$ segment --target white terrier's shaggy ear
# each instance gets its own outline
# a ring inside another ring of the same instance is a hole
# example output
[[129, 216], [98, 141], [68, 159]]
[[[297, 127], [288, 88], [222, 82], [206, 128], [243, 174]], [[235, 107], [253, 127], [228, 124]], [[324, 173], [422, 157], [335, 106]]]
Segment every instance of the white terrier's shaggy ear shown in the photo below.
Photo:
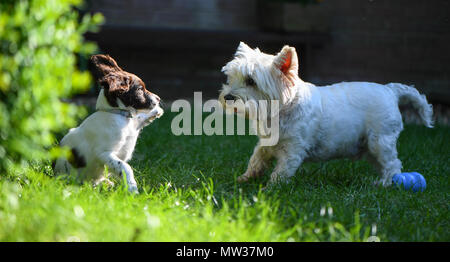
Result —
[[279, 69], [282, 73], [289, 77], [289, 74], [293, 74], [298, 75], [298, 59], [297, 54], [295, 48], [286, 45], [282, 49], [277, 55], [275, 58], [274, 63], [275, 67]]
[[241, 41], [239, 45], [235, 54], [235, 56], [239, 56], [245, 53], [247, 53], [253, 51], [248, 45]]

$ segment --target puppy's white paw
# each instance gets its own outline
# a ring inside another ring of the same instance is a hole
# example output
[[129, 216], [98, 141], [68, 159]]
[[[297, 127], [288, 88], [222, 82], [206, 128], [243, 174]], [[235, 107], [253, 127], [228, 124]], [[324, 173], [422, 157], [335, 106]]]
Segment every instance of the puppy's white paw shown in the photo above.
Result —
[[108, 187], [114, 187], [114, 182], [113, 182], [107, 178], [105, 177], [101, 177], [101, 178], [94, 182], [94, 187], [102, 185], [102, 184]]
[[129, 185], [128, 187], [128, 191], [131, 193], [135, 194], [139, 194], [139, 192], [137, 186], [138, 185]]
[[156, 119], [156, 118], [160, 118], [163, 114], [164, 112], [162, 108], [159, 105], [155, 107], [149, 114], [149, 121], [152, 121]]

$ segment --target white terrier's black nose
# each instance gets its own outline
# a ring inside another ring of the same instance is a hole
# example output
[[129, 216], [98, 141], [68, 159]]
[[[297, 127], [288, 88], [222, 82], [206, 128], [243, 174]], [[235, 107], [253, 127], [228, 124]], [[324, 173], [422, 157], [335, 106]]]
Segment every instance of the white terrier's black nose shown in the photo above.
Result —
[[233, 100], [234, 102], [235, 98], [233, 95], [229, 94], [228, 94], [224, 96], [224, 99], [227, 100]]

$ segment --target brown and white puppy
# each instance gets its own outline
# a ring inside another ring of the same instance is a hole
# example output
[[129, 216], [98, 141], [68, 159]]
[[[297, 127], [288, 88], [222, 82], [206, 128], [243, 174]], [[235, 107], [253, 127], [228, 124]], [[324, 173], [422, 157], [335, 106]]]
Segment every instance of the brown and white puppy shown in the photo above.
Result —
[[90, 180], [98, 183], [105, 180], [104, 171], [106, 165], [108, 171], [117, 176], [125, 175], [129, 191], [137, 193], [138, 191], [132, 168], [127, 163], [131, 158], [140, 130], [162, 115], [163, 111], [159, 105], [160, 98], [146, 89], [144, 82], [137, 76], [121, 69], [113, 58], [107, 55], [95, 55], [91, 57], [91, 61], [97, 72], [97, 79], [102, 89], [97, 99], [96, 111], [82, 122], [80, 126], [71, 129], [59, 145], [71, 148], [72, 156], [68, 159], [59, 157], [55, 164], [55, 172], [75, 175], [78, 181]]

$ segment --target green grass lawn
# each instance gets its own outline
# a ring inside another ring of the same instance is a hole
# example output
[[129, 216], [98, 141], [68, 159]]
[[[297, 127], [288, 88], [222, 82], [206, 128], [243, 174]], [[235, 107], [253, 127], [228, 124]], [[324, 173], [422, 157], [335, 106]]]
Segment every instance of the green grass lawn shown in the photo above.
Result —
[[304, 163], [291, 183], [273, 188], [267, 191], [261, 191], [267, 177], [241, 185], [236, 183], [236, 177], [244, 172], [257, 139], [253, 136], [174, 136], [170, 131], [170, 123], [175, 114], [167, 112], [161, 119], [144, 129], [137, 144], [133, 159], [130, 163], [134, 170], [140, 191], [140, 195], [130, 195], [118, 180], [114, 188], [95, 188], [87, 184], [80, 186], [52, 177], [50, 165], [36, 164], [33, 171], [11, 177], [0, 176], [0, 241], [365, 241], [369, 235], [376, 235], [383, 241], [450, 241], [449, 186], [450, 128], [441, 126], [431, 129], [420, 126], [407, 125], [398, 142], [399, 156], [403, 163], [404, 171], [416, 171], [424, 175], [427, 181], [427, 189], [421, 193], [413, 193], [393, 188], [379, 188], [372, 185], [377, 178], [375, 170], [364, 161], [337, 160], [324, 163]]

